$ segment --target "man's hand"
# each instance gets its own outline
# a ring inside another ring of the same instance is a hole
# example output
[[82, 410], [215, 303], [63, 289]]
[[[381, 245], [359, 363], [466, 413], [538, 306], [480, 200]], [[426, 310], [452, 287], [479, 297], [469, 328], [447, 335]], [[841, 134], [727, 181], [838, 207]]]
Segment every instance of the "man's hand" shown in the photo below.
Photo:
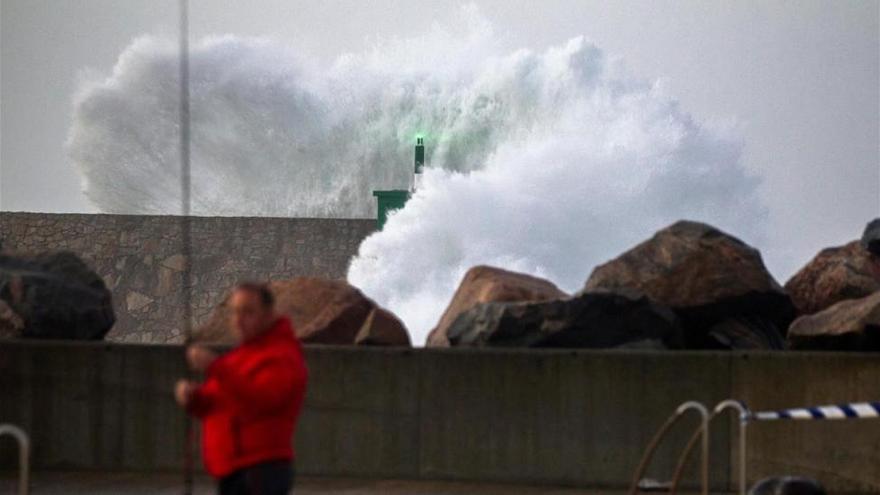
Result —
[[193, 370], [200, 372], [204, 372], [213, 362], [217, 358], [217, 354], [207, 348], [197, 345], [192, 345], [188, 347], [186, 354], [188, 363]]
[[196, 383], [186, 380], [178, 380], [175, 387], [174, 394], [176, 400], [179, 405], [184, 408], [187, 408], [195, 392], [199, 385]]

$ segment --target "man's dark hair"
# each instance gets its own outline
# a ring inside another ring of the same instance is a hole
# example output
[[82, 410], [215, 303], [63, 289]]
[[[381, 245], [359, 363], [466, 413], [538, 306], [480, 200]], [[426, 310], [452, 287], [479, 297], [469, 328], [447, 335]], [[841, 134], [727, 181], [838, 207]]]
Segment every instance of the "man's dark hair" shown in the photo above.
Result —
[[253, 282], [239, 282], [234, 288], [234, 292], [240, 291], [244, 291], [252, 293], [258, 296], [259, 299], [263, 306], [267, 308], [272, 308], [274, 305], [274, 297], [267, 283]]

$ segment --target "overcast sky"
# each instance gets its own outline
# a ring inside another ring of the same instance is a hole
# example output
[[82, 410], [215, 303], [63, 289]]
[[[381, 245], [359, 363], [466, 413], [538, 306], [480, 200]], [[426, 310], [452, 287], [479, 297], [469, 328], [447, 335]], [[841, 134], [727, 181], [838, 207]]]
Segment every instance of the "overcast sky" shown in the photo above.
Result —
[[[769, 229], [775, 245], [790, 245], [798, 264], [806, 253], [859, 236], [866, 221], [880, 213], [880, 1], [724, 2], [692, 1], [484, 1], [475, 2], [509, 48], [527, 47], [538, 50], [583, 34], [606, 52], [621, 57], [632, 72], [650, 79], [665, 78], [670, 91], [698, 120], [738, 121], [746, 144], [745, 164], [763, 178], [762, 194], [770, 212]], [[175, 34], [177, 1], [161, 0], [1, 0], [0, 11], [0, 209], [10, 211], [95, 212], [81, 192], [78, 174], [65, 156], [63, 145], [71, 117], [71, 99], [81, 73], [88, 69], [107, 74], [121, 51], [137, 36], [146, 33]], [[436, 19], [442, 22], [459, 2], [405, 0], [295, 2], [287, 0], [238, 1], [192, 0], [192, 36], [226, 33], [263, 36], [286, 41], [307, 55], [329, 60], [343, 52], [356, 51], [377, 37], [410, 37]]]

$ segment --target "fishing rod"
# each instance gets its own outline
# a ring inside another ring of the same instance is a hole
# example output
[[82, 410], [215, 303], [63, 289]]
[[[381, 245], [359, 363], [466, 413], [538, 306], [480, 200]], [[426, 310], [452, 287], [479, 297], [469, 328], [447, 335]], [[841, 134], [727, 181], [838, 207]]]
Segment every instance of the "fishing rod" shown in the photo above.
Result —
[[[181, 249], [183, 260], [181, 300], [182, 308], [182, 323], [184, 339], [184, 360], [186, 360], [186, 350], [192, 340], [192, 302], [191, 283], [192, 279], [191, 218], [190, 124], [189, 49], [189, 0], [180, 0], [179, 9], [179, 78], [180, 86], [179, 105], [179, 116], [181, 183]], [[189, 414], [185, 414], [185, 445], [183, 473], [184, 481], [184, 495], [193, 494], [195, 433], [194, 423]]]

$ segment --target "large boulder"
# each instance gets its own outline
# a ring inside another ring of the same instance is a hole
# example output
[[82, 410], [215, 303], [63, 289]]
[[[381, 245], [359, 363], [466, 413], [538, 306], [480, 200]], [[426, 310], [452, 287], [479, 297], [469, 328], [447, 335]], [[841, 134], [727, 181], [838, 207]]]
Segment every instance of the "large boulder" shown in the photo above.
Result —
[[391, 312], [376, 305], [368, 314], [354, 338], [354, 344], [358, 345], [403, 346], [407, 347], [411, 346], [410, 338], [402, 322]]
[[[307, 343], [347, 345], [358, 344], [367, 345], [410, 346], [410, 341], [408, 333], [402, 322], [392, 314], [380, 307], [356, 288], [344, 281], [310, 277], [299, 277], [291, 279], [270, 282], [270, 287], [276, 300], [276, 308], [279, 313], [288, 315], [295, 326], [297, 337]], [[229, 328], [229, 314], [226, 300], [214, 310], [206, 324], [196, 329], [194, 337], [198, 342], [232, 344], [232, 334]]]
[[863, 248], [870, 252], [876, 256], [880, 256], [880, 218], [876, 218], [867, 224], [860, 241]]
[[853, 241], [843, 246], [824, 249], [790, 279], [785, 286], [799, 314], [810, 314], [815, 313], [843, 300], [861, 298], [880, 290], [880, 257], [871, 254], [861, 241]]
[[73, 253], [61, 252], [31, 256], [0, 255], [0, 297], [6, 309], [0, 312], [1, 327], [16, 328], [21, 337], [59, 339], [98, 340], [103, 338], [113, 325], [115, 320], [111, 294], [100, 277]]
[[812, 315], [804, 315], [795, 320], [789, 329], [788, 336], [791, 347], [795, 349], [842, 350], [851, 351], [880, 351], [880, 291], [860, 299], [842, 301]]
[[451, 345], [447, 336], [449, 328], [460, 314], [482, 303], [501, 302], [544, 301], [567, 297], [568, 296], [551, 282], [541, 278], [488, 266], [475, 266], [467, 272], [435, 328], [430, 332], [427, 341], [427, 346], [442, 347]]
[[766, 269], [758, 251], [736, 238], [706, 224], [689, 221], [679, 221], [616, 258], [594, 269], [585, 286], [584, 292], [603, 290], [615, 291], [634, 290], [674, 310], [682, 320], [687, 348], [751, 349], [756, 348], [780, 349], [784, 347], [784, 332], [794, 315], [789, 297]]
[[539, 302], [504, 303], [500, 302], [482, 303], [460, 314], [449, 328], [447, 335], [453, 346], [495, 346], [581, 348], [611, 348], [624, 346], [646, 348], [679, 348], [683, 345], [681, 325], [672, 311], [651, 301], [642, 295], [631, 293], [591, 292], [568, 299]]

